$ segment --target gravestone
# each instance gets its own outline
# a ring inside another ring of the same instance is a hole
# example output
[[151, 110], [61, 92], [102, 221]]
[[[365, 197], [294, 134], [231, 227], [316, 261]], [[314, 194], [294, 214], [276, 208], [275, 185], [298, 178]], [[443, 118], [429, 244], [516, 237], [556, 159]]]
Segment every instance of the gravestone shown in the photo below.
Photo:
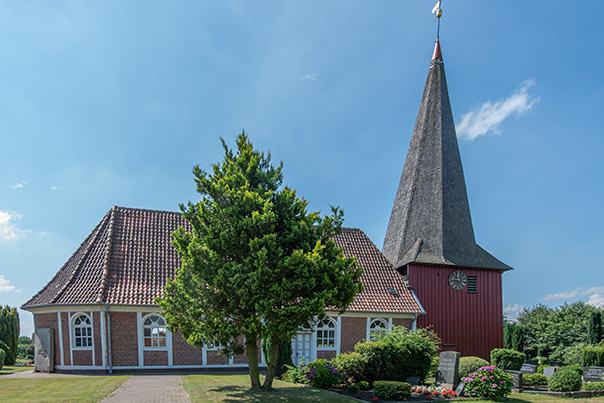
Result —
[[54, 346], [53, 329], [49, 328], [37, 328], [35, 334], [34, 340], [35, 362], [34, 370], [37, 372], [52, 372], [54, 369]]
[[435, 385], [445, 387], [452, 390], [459, 384], [459, 377], [458, 372], [460, 352], [446, 351], [439, 354], [439, 363], [435, 381]]
[[406, 378], [406, 382], [414, 386], [419, 385], [420, 381], [420, 377], [412, 376]]
[[585, 382], [600, 382], [604, 380], [602, 377], [604, 374], [604, 367], [590, 366], [592, 367], [584, 367], [583, 370], [583, 377]]
[[537, 365], [534, 365], [526, 363], [524, 364], [523, 364], [520, 370], [523, 374], [535, 374], [537, 369]]
[[464, 382], [460, 382], [456, 389], [455, 388], [455, 393], [457, 397], [459, 397], [463, 394], [465, 386], [465, 384]]
[[520, 371], [510, 370], [506, 370], [504, 371], [512, 376], [513, 385], [513, 389], [514, 393], [518, 393], [522, 392], [522, 374], [524, 374]]
[[547, 377], [549, 378], [550, 377], [556, 372], [557, 368], [558, 367], [545, 367], [543, 371], [543, 374]]

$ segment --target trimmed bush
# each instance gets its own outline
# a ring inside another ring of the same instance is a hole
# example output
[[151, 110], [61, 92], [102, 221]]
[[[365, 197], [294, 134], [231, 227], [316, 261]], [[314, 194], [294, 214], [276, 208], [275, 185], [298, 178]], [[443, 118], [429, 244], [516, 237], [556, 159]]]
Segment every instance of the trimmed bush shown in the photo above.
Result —
[[302, 358], [298, 366], [287, 366], [287, 372], [284, 374], [283, 379], [295, 383], [307, 383], [305, 375], [306, 370], [307, 372], [307, 365], [305, 362], [305, 357]]
[[584, 384], [583, 386], [583, 390], [590, 390], [588, 391], [598, 390], [596, 391], [604, 390], [604, 381], [602, 382], [589, 382]]
[[575, 370], [566, 368], [561, 368], [553, 374], [550, 378], [548, 382], [548, 386], [549, 390], [554, 391], [562, 392], [571, 391], [577, 391], [581, 389], [582, 383], [582, 378]]
[[354, 395], [358, 394], [360, 391], [360, 386], [357, 384], [352, 384], [348, 386], [347, 389], [348, 392]]
[[582, 377], [583, 375], [583, 369], [581, 366], [577, 365], [570, 365], [560, 368], [563, 369], [569, 369], [575, 371], [578, 375]]
[[364, 391], [369, 390], [370, 386], [368, 382], [366, 381], [360, 381], [359, 383], [358, 381], [358, 385], [362, 391], [363, 389]]
[[407, 377], [416, 376], [423, 380], [429, 371], [432, 359], [437, 350], [438, 338], [435, 333], [427, 329], [419, 329], [412, 331], [400, 326], [395, 326], [390, 330], [386, 331], [377, 336], [378, 340], [359, 343], [355, 346], [355, 351], [364, 357], [367, 361], [364, 371], [364, 378], [371, 384], [379, 380], [404, 381]]
[[309, 363], [304, 374], [307, 383], [317, 388], [328, 389], [341, 383], [342, 377], [338, 370], [333, 367], [330, 362], [323, 359], [318, 359]]
[[408, 382], [388, 381], [376, 381], [373, 386], [373, 394], [381, 399], [394, 399], [401, 400], [410, 396], [411, 394], [411, 386]]
[[465, 390], [473, 397], [479, 397], [497, 401], [502, 399], [511, 394], [513, 383], [512, 376], [506, 373], [501, 369], [494, 366], [489, 366], [485, 367], [482, 367], [468, 376], [461, 379], [466, 383]]
[[537, 373], [533, 374], [523, 374], [522, 378], [522, 382], [524, 386], [547, 386], [548, 384], [548, 379], [545, 375]]
[[526, 359], [525, 354], [514, 350], [508, 349], [495, 349], [491, 351], [491, 365], [493, 365], [500, 369], [507, 370], [519, 370], [522, 366]]
[[356, 352], [352, 352], [350, 353], [346, 353], [338, 354], [332, 361], [333, 366], [341, 373], [345, 382], [360, 382], [364, 377], [364, 370], [367, 363], [367, 358]]
[[469, 356], [467, 357], [461, 357], [459, 361], [459, 378], [466, 377], [480, 368], [489, 365], [487, 361], [483, 359], [478, 357]]
[[0, 370], [3, 367], [6, 354], [4, 350], [2, 349], [0, 349]]
[[588, 347], [583, 352], [582, 359], [582, 363], [584, 367], [591, 366], [600, 366], [600, 367], [604, 366], [604, 348], [600, 347]]

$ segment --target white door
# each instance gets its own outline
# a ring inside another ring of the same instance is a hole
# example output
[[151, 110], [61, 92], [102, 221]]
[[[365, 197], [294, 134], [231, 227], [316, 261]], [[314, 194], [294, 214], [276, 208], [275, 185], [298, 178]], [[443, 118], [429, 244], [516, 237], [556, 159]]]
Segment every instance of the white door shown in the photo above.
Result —
[[311, 357], [311, 333], [298, 333], [292, 341], [292, 359], [293, 363], [297, 366], [299, 364], [303, 357], [305, 357], [305, 362], [308, 363]]

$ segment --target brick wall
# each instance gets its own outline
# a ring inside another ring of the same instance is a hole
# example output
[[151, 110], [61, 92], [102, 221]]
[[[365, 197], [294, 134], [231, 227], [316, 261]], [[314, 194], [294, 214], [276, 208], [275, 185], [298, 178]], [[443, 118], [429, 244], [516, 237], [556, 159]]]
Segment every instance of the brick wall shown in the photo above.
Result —
[[102, 339], [103, 335], [101, 333], [101, 312], [92, 312], [93, 326], [94, 342], [95, 362], [96, 366], [102, 366], [103, 362], [102, 351]]
[[356, 344], [366, 338], [366, 333], [367, 319], [364, 317], [341, 317], [341, 352], [346, 352], [353, 351]]
[[317, 351], [317, 358], [320, 359], [324, 359], [329, 360], [333, 359], [336, 355], [336, 351], [319, 351], [321, 350]]
[[132, 312], [110, 312], [110, 319], [112, 362], [113, 366], [135, 366], [139, 365], [138, 360], [138, 346], [137, 323], [136, 313]]
[[92, 366], [92, 350], [74, 350], [71, 352], [73, 356], [73, 365], [80, 366]]
[[60, 365], [60, 352], [59, 337], [58, 328], [57, 313], [35, 313], [34, 316], [34, 324], [35, 328], [49, 328], [54, 329], [53, 333], [54, 341], [54, 365]]
[[168, 365], [168, 351], [144, 351], [143, 354], [144, 366], [154, 366], [161, 365], [165, 366]]
[[218, 354], [218, 351], [211, 350], [207, 350], [207, 364], [210, 365], [228, 365], [230, 360], [226, 357]]
[[393, 318], [392, 324], [396, 326], [403, 326], [407, 328], [410, 328], [412, 321], [412, 319], [397, 318]]
[[172, 334], [173, 358], [173, 365], [202, 365], [202, 349], [197, 347], [192, 346], [185, 341], [180, 331]]

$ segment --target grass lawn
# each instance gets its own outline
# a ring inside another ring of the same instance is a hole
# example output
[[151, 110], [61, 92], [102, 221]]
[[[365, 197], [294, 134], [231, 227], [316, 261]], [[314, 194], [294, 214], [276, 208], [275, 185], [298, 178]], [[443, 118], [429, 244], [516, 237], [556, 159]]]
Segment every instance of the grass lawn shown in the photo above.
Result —
[[313, 388], [300, 386], [275, 380], [273, 384], [274, 390], [270, 392], [258, 391], [251, 392], [250, 387], [250, 379], [248, 375], [189, 375], [183, 377], [183, 384], [193, 402], [236, 402], [240, 401], [253, 402], [348, 402], [355, 401], [344, 396]]
[[0, 401], [21, 402], [99, 402], [120, 386], [130, 376], [104, 376], [102, 377], [77, 377], [55, 378], [19, 378], [21, 379], [0, 378]]

